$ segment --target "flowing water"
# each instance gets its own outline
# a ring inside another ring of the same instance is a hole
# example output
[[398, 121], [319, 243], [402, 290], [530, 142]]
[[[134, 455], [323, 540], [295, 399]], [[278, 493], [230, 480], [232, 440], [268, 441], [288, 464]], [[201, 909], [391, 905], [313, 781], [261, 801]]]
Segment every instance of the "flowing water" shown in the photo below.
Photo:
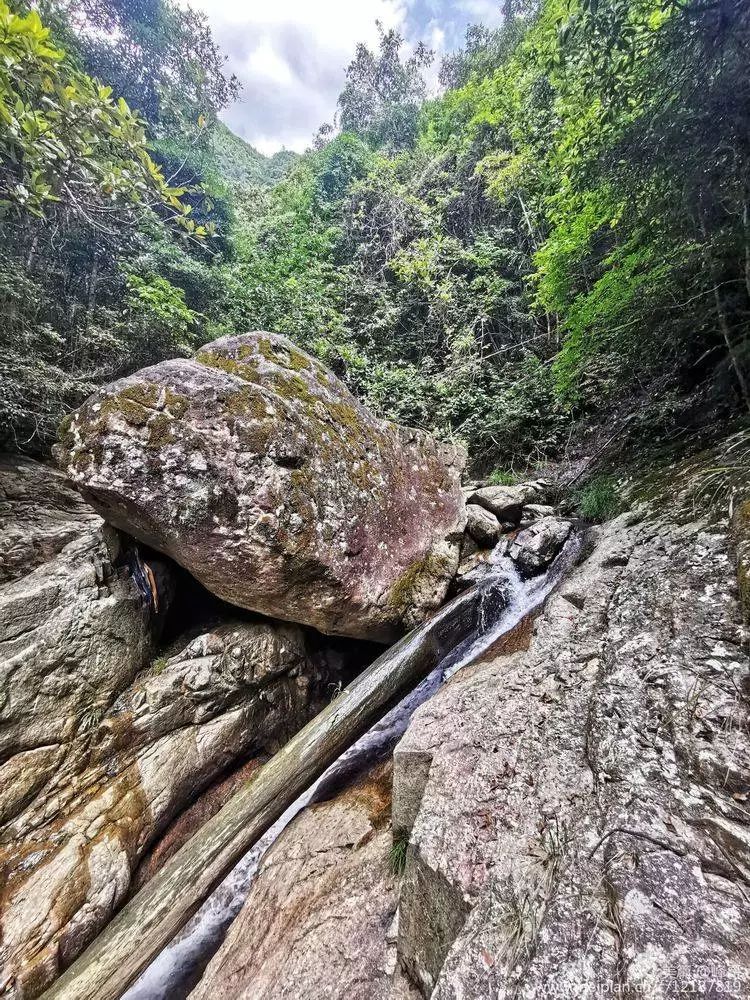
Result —
[[478, 586], [480, 591], [478, 629], [441, 662], [430, 675], [334, 762], [313, 785], [290, 806], [215, 890], [177, 936], [156, 958], [124, 996], [123, 1000], [183, 1000], [198, 981], [206, 965], [221, 944], [231, 923], [242, 907], [249, 892], [263, 856], [295, 816], [310, 803], [326, 797], [326, 788], [337, 787], [376, 760], [389, 754], [405, 731], [414, 711], [434, 694], [442, 683], [462, 667], [474, 661], [530, 614], [534, 613], [571, 567], [580, 550], [580, 540], [574, 535], [546, 573], [525, 582], [521, 579], [512, 561], [503, 555], [492, 559], [489, 572]]

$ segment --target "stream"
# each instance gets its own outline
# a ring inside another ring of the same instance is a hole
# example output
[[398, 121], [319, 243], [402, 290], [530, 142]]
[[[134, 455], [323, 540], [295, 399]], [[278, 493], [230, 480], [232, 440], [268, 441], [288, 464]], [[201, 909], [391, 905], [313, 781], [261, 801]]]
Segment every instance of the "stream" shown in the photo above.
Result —
[[405, 731], [415, 710], [435, 693], [440, 686], [461, 668], [473, 662], [529, 615], [537, 611], [574, 563], [580, 551], [580, 536], [573, 534], [547, 572], [528, 580], [522, 580], [508, 556], [498, 556], [491, 560], [490, 570], [478, 585], [480, 596], [478, 625], [476, 631], [441, 661], [427, 677], [333, 763], [280, 817], [232, 870], [173, 940], [146, 969], [135, 983], [124, 995], [123, 1000], [183, 1000], [197, 984], [206, 966], [221, 944], [232, 922], [245, 902], [264, 855], [296, 815], [310, 803], [328, 798], [331, 790], [342, 785], [376, 760], [389, 755]]

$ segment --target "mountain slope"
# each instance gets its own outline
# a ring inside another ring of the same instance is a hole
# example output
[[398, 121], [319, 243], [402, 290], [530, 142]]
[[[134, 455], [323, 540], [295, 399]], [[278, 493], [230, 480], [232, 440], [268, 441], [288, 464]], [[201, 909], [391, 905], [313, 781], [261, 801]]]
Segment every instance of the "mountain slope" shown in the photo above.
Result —
[[292, 150], [281, 150], [269, 157], [265, 156], [239, 136], [234, 133], [223, 122], [218, 122], [213, 134], [212, 144], [220, 173], [227, 182], [234, 185], [247, 185], [272, 186], [284, 176], [298, 157]]

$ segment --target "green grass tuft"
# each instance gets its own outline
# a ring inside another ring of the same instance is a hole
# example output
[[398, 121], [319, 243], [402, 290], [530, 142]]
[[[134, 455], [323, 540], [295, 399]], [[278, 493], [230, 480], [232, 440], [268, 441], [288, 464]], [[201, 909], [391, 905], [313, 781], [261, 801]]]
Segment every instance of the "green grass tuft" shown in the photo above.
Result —
[[623, 504], [616, 481], [612, 477], [600, 476], [592, 480], [576, 494], [576, 500], [579, 513], [582, 517], [592, 521], [601, 522], [612, 518], [622, 511]]
[[508, 486], [513, 485], [517, 482], [517, 477], [512, 472], [501, 469], [495, 469], [490, 475], [487, 481], [489, 485]]
[[401, 837], [393, 841], [390, 851], [390, 867], [394, 875], [401, 876], [405, 870], [408, 846], [408, 837]]

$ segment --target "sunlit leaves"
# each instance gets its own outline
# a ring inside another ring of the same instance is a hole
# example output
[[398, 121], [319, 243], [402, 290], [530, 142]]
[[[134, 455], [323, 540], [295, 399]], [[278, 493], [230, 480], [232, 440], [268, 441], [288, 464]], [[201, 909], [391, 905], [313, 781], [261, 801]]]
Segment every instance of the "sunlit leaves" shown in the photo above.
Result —
[[12, 12], [4, 0], [0, 1], [0, 208], [4, 213], [25, 212], [40, 217], [51, 210], [109, 232], [119, 225], [135, 225], [141, 212], [151, 210], [162, 212], [174, 223], [195, 238], [208, 235], [204, 227], [197, 227], [187, 217], [189, 208], [180, 200], [186, 189], [169, 187], [162, 173], [147, 152], [144, 123], [131, 112], [124, 98], [113, 99], [112, 89], [69, 67], [62, 51], [51, 45], [49, 33], [34, 10], [23, 17]]

